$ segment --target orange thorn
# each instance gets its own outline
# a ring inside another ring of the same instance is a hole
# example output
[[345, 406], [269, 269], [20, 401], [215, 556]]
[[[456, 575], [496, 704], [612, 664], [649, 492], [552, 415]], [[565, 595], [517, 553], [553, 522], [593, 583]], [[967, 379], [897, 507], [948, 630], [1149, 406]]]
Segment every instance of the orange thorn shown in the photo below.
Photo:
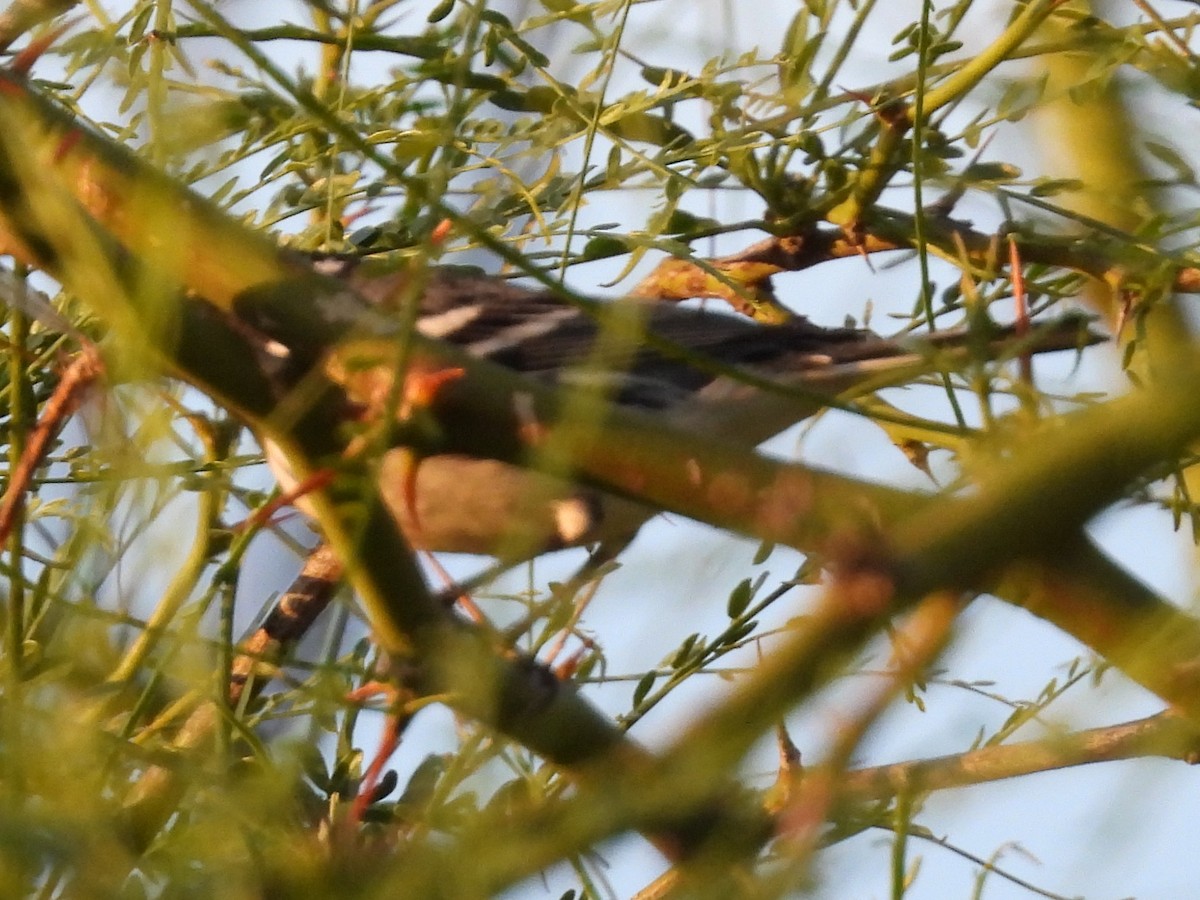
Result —
[[399, 746], [402, 728], [409, 718], [398, 702], [399, 693], [395, 686], [376, 680], [367, 683], [347, 694], [347, 699], [355, 703], [361, 703], [373, 696], [386, 696], [389, 701], [389, 710], [386, 717], [386, 723], [379, 747], [363, 775], [351, 809], [350, 824], [356, 824], [362, 821], [370, 804], [386, 765]]
[[379, 207], [367, 204], [357, 211], [344, 213], [340, 218], [340, 222], [343, 227], [347, 229], [359, 219], [378, 210]]
[[[1015, 333], [1019, 339], [1028, 334], [1030, 327], [1028, 300], [1024, 279], [1019, 248], [1015, 237], [1011, 234], [1007, 237], [1009, 248], [1010, 276], [1013, 287], [1013, 292], [1016, 309]], [[1020, 357], [1020, 377], [1028, 386], [1033, 384], [1032, 356], [1027, 352]]]
[[[409, 528], [406, 536], [414, 549], [419, 550], [426, 561], [442, 581], [444, 587], [449, 588], [455, 586], [455, 580], [446, 570], [432, 552], [422, 546], [422, 527], [416, 497], [416, 483], [420, 460], [416, 459], [407, 468], [404, 474], [404, 482], [403, 499], [409, 515]], [[464, 592], [455, 599], [470, 619], [477, 623], [483, 623], [487, 621], [482, 611], [470, 596]]]
[[24, 496], [31, 484], [37, 468], [43, 461], [54, 438], [83, 402], [87, 389], [102, 375], [104, 368], [96, 348], [89, 344], [84, 347], [63, 373], [50, 399], [44, 404], [41, 416], [26, 437], [25, 447], [15, 468], [10, 474], [8, 484], [0, 503], [0, 545], [6, 542], [24, 505]]
[[282, 507], [291, 505], [306, 495], [326, 487], [333, 482], [336, 473], [331, 469], [323, 469], [313, 473], [290, 490], [282, 493], [269, 503], [255, 512], [240, 525], [234, 527], [235, 531], [241, 530], [262, 525], [269, 521]]
[[587, 642], [585, 645], [580, 647], [564, 660], [553, 668], [553, 673], [558, 680], [565, 681], [573, 677], [586, 653], [590, 648]]
[[421, 460], [417, 458], [406, 469], [403, 495], [405, 504], [408, 510], [412, 525], [414, 543], [419, 539], [422, 529], [417, 501], [417, 475]]
[[430, 234], [429, 243], [433, 246], [441, 246], [447, 239], [453, 227], [451, 220], [447, 218], [440, 221]]

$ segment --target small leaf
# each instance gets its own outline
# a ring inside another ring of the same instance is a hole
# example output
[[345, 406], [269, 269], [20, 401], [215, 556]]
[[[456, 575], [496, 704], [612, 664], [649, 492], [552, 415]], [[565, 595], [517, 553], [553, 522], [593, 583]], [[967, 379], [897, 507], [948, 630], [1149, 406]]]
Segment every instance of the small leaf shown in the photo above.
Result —
[[671, 88], [687, 82], [691, 77], [686, 73], [678, 70], [652, 66], [647, 66], [642, 68], [640, 73], [642, 78], [653, 86]]
[[513, 31], [514, 27], [512, 21], [501, 12], [491, 9], [483, 9], [479, 14], [482, 20], [498, 26], [509, 31]]
[[631, 141], [637, 141], [659, 146], [677, 146], [694, 142], [695, 138], [688, 130], [665, 118], [642, 111], [633, 110], [626, 113], [608, 125], [609, 130], [616, 136]]
[[1021, 170], [1015, 166], [1007, 163], [997, 162], [985, 162], [970, 165], [963, 171], [963, 179], [972, 182], [1006, 182], [1015, 180], [1021, 177]]
[[541, 111], [537, 104], [533, 102], [529, 96], [528, 92], [512, 90], [502, 90], [489, 93], [488, 99], [492, 104], [502, 109], [515, 112], [524, 112]]
[[621, 180], [621, 149], [619, 145], [614, 144], [610, 149], [607, 159], [605, 177], [607, 182], [612, 185], [618, 185]]
[[751, 563], [756, 566], [761, 565], [771, 556], [776, 546], [775, 542], [767, 541], [763, 541], [759, 546]]
[[632, 705], [635, 709], [640, 705], [654, 685], [658, 677], [657, 672], [651, 671], [645, 674], [639, 681], [635, 688], [632, 699]]
[[285, 149], [270, 160], [263, 168], [259, 175], [260, 180], [264, 180], [276, 170], [280, 166], [287, 162], [290, 157], [290, 149]]
[[727, 606], [727, 613], [730, 619], [735, 619], [744, 612], [753, 596], [753, 589], [749, 578], [741, 581], [730, 594]]
[[609, 236], [597, 236], [589, 240], [584, 247], [580, 256], [581, 260], [587, 261], [608, 258], [626, 253], [629, 248], [625, 241], [617, 237]]
[[400, 797], [400, 802], [413, 805], [426, 802], [432, 797], [438, 781], [447, 768], [447, 764], [451, 758], [448, 754], [430, 754], [425, 757], [414, 770]]
[[537, 68], [546, 68], [550, 63], [549, 58], [519, 35], [514, 29], [505, 34], [506, 39], [524, 53], [529, 62]]
[[441, 21], [447, 17], [452, 11], [455, 4], [455, 0], [442, 0], [427, 16], [428, 23], [436, 23]]
[[751, 620], [741, 624], [722, 637], [721, 642], [722, 646], [729, 647], [735, 645], [754, 632], [758, 625], [757, 620]]
[[819, 135], [814, 132], [807, 131], [800, 134], [799, 141], [799, 147], [806, 155], [805, 163], [811, 163], [826, 157], [826, 151], [823, 143]]
[[692, 649], [700, 639], [699, 633], [693, 633], [684, 641], [676, 652], [669, 664], [671, 668], [678, 669], [688, 662], [692, 654]]
[[808, 25], [809, 13], [806, 11], [795, 14], [784, 34], [779, 56], [781, 60], [779, 79], [784, 88], [795, 87], [808, 73], [804, 62], [809, 54]]
[[1187, 161], [1173, 148], [1161, 143], [1153, 141], [1146, 141], [1144, 145], [1146, 149], [1152, 156], [1172, 169], [1178, 182], [1185, 184], [1195, 183], [1195, 174]]
[[234, 188], [238, 182], [237, 177], [232, 177], [225, 182], [215, 191], [211, 194], [209, 199], [213, 202], [219, 204]]
[[663, 233], [672, 234], [688, 234], [717, 227], [719, 223], [710, 218], [697, 216], [686, 211], [677, 209], [673, 211], [662, 229]]
[[1030, 190], [1030, 195], [1034, 197], [1040, 197], [1053, 196], [1061, 193], [1081, 190], [1084, 184], [1078, 179], [1063, 178], [1061, 179], [1039, 179]]
[[937, 43], [928, 49], [930, 59], [956, 51], [962, 48], [963, 44], [961, 41], [951, 40]]

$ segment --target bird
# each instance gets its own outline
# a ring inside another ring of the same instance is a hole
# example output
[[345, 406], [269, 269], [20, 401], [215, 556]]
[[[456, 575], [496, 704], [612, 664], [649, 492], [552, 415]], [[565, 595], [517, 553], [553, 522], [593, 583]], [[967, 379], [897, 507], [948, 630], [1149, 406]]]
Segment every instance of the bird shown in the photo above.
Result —
[[[553, 292], [451, 266], [429, 267], [421, 275], [414, 326], [423, 337], [442, 341], [549, 386], [593, 389], [610, 404], [654, 414], [678, 429], [743, 445], [747, 451], [828, 405], [837, 395], [866, 384], [879, 388], [937, 368], [938, 359], [968, 347], [991, 356], [1013, 347], [1013, 330], [999, 327], [988, 341], [959, 328], [903, 339], [883, 338], [862, 327], [822, 327], [801, 316], [778, 324], [763, 324], [729, 313], [628, 297], [604, 305], [598, 316]], [[455, 452], [419, 456], [404, 446], [385, 449], [376, 467], [381, 498], [411, 544], [422, 551], [489, 555], [510, 564], [561, 549], [582, 546], [625, 546], [658, 509], [555, 474]], [[327, 254], [309, 256], [309, 264], [321, 275], [337, 277], [375, 308], [394, 314], [411, 293], [412, 274], [405, 267], [381, 274], [355, 256]], [[1080, 317], [1072, 316], [1022, 344], [1022, 352], [1070, 349], [1099, 339]], [[285, 493], [297, 492], [298, 483], [280, 446], [264, 439], [265, 456]], [[314, 514], [301, 495], [296, 502], [303, 511]], [[763, 379], [779, 389], [764, 389]]]

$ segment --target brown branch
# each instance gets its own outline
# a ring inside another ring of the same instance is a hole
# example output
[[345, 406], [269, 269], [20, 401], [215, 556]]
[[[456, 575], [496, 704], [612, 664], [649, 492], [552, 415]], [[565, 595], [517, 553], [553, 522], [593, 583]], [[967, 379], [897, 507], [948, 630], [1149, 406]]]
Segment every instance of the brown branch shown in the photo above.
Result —
[[[849, 238], [840, 230], [815, 227], [801, 233], [765, 238], [734, 254], [706, 260], [670, 258], [662, 262], [633, 290], [636, 296], [676, 302], [695, 297], [723, 299], [735, 309], [754, 316], [753, 303], [775, 304], [777, 295], [771, 283], [772, 276], [787, 272], [797, 272], [838, 259], [917, 248], [912, 215], [876, 208], [859, 225], [858, 238]], [[1143, 256], [1148, 270], [1155, 271], [1164, 265], [1164, 257], [1131, 246], [1122, 257], [1106, 248], [1093, 238], [1065, 238], [1028, 232], [1010, 232], [1007, 236], [1013, 251], [1025, 262], [1074, 271], [1098, 280], [1114, 289], [1124, 284], [1132, 275], [1131, 256]], [[981, 272], [993, 272], [1001, 260], [996, 236], [978, 231], [969, 223], [932, 210], [925, 218], [925, 237], [928, 245], [954, 264], [970, 263]], [[1183, 264], [1170, 264], [1172, 288], [1180, 293], [1200, 293], [1200, 267]], [[712, 277], [710, 270], [721, 273], [740, 287], [737, 292]]]
[[1008, 745], [986, 747], [960, 754], [853, 770], [846, 773], [840, 787], [846, 803], [861, 803], [885, 801], [901, 792], [927, 792], [950, 789], [1101, 762], [1148, 757], [1176, 759], [1193, 765], [1200, 760], [1200, 732], [1183, 717], [1169, 713], [1161, 713], [1141, 720]]
[[30, 432], [17, 467], [10, 473], [0, 505], [0, 544], [6, 543], [21, 509], [37, 468], [41, 465], [53, 441], [83, 401], [87, 390], [103, 372], [103, 364], [95, 347], [87, 343], [79, 352], [64, 371], [50, 398], [45, 403], [37, 424]]
[[885, 680], [856, 711], [852, 717], [837, 726], [832, 748], [819, 766], [805, 769], [793, 783], [791, 795], [781, 806], [777, 814], [777, 830], [787, 843], [787, 850], [793, 864], [802, 863], [817, 846], [821, 823], [825, 821], [830, 809], [839, 805], [844, 791], [845, 767], [871, 727], [902, 691], [907, 690], [944, 648], [951, 637], [953, 623], [963, 607], [961, 598], [942, 592], [926, 598], [898, 628], [892, 638], [893, 652]]
[[255, 672], [267, 667], [274, 667], [304, 635], [328, 605], [343, 577], [343, 567], [337, 556], [326, 543], [312, 551], [299, 574], [285, 593], [278, 598], [268, 616], [249, 638], [243, 642], [232, 664], [228, 701], [231, 707], [237, 707]]

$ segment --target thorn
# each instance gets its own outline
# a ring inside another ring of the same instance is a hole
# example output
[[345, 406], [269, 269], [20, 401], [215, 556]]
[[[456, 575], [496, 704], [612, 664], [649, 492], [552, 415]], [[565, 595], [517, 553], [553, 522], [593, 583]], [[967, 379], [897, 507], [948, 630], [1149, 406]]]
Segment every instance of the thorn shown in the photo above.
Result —
[[923, 442], [912, 438], [897, 440], [896, 445], [912, 465], [924, 474], [937, 486], [938, 482], [932, 471], [928, 460], [931, 448]]
[[341, 217], [340, 222], [343, 228], [347, 230], [359, 219], [378, 210], [379, 207], [367, 204], [360, 209], [353, 212], [348, 212]]
[[1118, 311], [1114, 331], [1114, 338], [1120, 338], [1132, 312], [1134, 301], [1134, 296], [1132, 291], [1124, 290], [1120, 291], [1121, 302]]
[[282, 493], [260, 509], [256, 511], [242, 523], [233, 527], [234, 532], [264, 525], [283, 507], [295, 504], [298, 500], [311, 493], [328, 487], [334, 479], [336, 473], [331, 469], [326, 468], [313, 473], [289, 490]]
[[6, 542], [24, 506], [25, 494], [32, 482], [37, 468], [43, 461], [54, 438], [84, 401], [87, 391], [104, 373], [103, 363], [95, 347], [89, 344], [84, 346], [63, 373], [49, 400], [44, 404], [41, 416], [27, 435], [24, 449], [14, 471], [10, 475], [3, 497], [0, 501], [0, 545]]
[[[1030, 330], [1030, 321], [1028, 301], [1024, 279], [1019, 247], [1015, 237], [1010, 233], [1007, 237], [1009, 249], [1010, 277], [1012, 283], [1016, 316], [1014, 332], [1018, 340], [1024, 338]], [[1023, 383], [1032, 388], [1033, 380], [1032, 353], [1026, 351], [1020, 358], [1020, 376]]]
[[565, 659], [553, 667], [552, 672], [558, 680], [565, 681], [570, 680], [578, 670], [581, 663], [588, 651], [594, 649], [594, 642], [587, 638], [583, 638], [583, 645], [578, 648]]
[[66, 20], [37, 38], [31, 40], [29, 44], [14, 56], [9, 67], [11, 71], [23, 76], [28, 74], [32, 67], [50, 46], [68, 30], [82, 20], [81, 15]]
[[387, 696], [389, 709], [384, 730], [376, 753], [363, 775], [351, 809], [350, 824], [357, 824], [363, 821], [367, 809], [376, 798], [377, 789], [387, 763], [398, 748], [403, 730], [411, 719], [411, 715], [403, 709], [400, 692], [394, 685], [376, 680], [367, 683], [347, 694], [347, 698], [353, 702], [360, 703], [373, 696]]
[[450, 219], [446, 218], [440, 221], [431, 232], [429, 240], [430, 245], [436, 247], [442, 246], [452, 231], [453, 225]]
[[776, 741], [780, 759], [780, 773], [795, 776], [802, 768], [801, 753], [788, 732], [785, 723], [781, 721], [776, 725]]
[[860, 236], [856, 238], [857, 242], [857, 252], [867, 266], [872, 275], [877, 273], [870, 256]]
[[779, 755], [779, 766], [775, 783], [767, 790], [764, 800], [764, 806], [773, 816], [777, 816], [794, 803], [804, 772], [799, 750], [791, 738], [784, 723], [780, 721], [776, 727], [776, 743]]

